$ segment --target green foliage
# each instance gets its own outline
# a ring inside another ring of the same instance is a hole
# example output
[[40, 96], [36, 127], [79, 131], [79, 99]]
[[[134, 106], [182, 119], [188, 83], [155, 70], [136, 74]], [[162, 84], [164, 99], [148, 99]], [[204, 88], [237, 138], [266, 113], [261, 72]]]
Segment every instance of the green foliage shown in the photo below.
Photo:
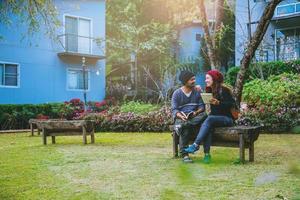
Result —
[[49, 117], [50, 118], [58, 118], [59, 116], [59, 112], [63, 104], [60, 104], [54, 103], [52, 104], [44, 104], [34, 105], [30, 104], [20, 105], [0, 105], [0, 128], [1, 130], [10, 129], [25, 129], [29, 127], [28, 120], [32, 118], [36, 118], [39, 115], [44, 115]]
[[[174, 44], [176, 33], [172, 26], [166, 21], [160, 21], [159, 18], [155, 18], [149, 9], [154, 9], [155, 6], [150, 1], [142, 0], [110, 0], [106, 2], [107, 7], [107, 35], [106, 39], [107, 45], [107, 62], [109, 66], [112, 66], [111, 70], [122, 75], [126, 74], [130, 75], [130, 56], [133, 51], [136, 55], [136, 59], [138, 75], [138, 92], [147, 87], [157, 93], [161, 93], [165, 75], [170, 74], [174, 75], [176, 66], [171, 53], [171, 48]], [[130, 85], [131, 80], [124, 84]], [[147, 77], [147, 82], [145, 81], [145, 77]], [[129, 76], [126, 80], [130, 80]]]
[[8, 26], [15, 25], [16, 22], [11, 20], [11, 16], [16, 16], [22, 24], [24, 23], [28, 24], [27, 33], [21, 33], [25, 35], [24, 36], [33, 34], [40, 30], [42, 26], [44, 32], [53, 39], [57, 37], [55, 29], [61, 24], [57, 17], [58, 13], [52, 1], [46, 0], [10, 0], [8, 1], [1, 1], [0, 6], [0, 24]]
[[178, 67], [180, 71], [183, 70], [187, 70], [193, 72], [195, 74], [200, 74], [198, 73], [203, 72], [205, 65], [205, 59], [200, 58], [196, 58], [198, 59], [195, 59], [195, 61], [185, 60], [184, 63], [182, 63], [178, 64]]
[[267, 80], [256, 79], [244, 85], [243, 96], [244, 101], [251, 105], [260, 106], [267, 106], [273, 109], [277, 109], [283, 106], [293, 106], [300, 105], [300, 78], [299, 74], [289, 74], [285, 73], [280, 75], [274, 76], [275, 75], [270, 76]]
[[[105, 112], [94, 114], [85, 115], [85, 119], [90, 119], [96, 121], [96, 131], [106, 131], [129, 132], [136, 132], [141, 131], [139, 132], [152, 131], [169, 131], [169, 126], [172, 122], [171, 111], [169, 107], [163, 107], [160, 109], [155, 111], [151, 111], [142, 114], [138, 114], [132, 111], [126, 112]], [[143, 110], [143, 112], [150, 109], [148, 108]], [[132, 107], [133, 109], [137, 109], [133, 106]], [[142, 112], [139, 108], [138, 111]]]
[[217, 49], [217, 53], [222, 67], [223, 65], [227, 71], [228, 66], [233, 58], [234, 57], [235, 47], [235, 15], [233, 10], [229, 7], [227, 3], [225, 3], [224, 8], [224, 16], [222, 21], [223, 25], [219, 32], [216, 33], [216, 41], [218, 42], [216, 45]]
[[266, 129], [273, 130], [288, 130], [293, 127], [299, 125], [300, 121], [300, 107], [299, 109], [300, 101], [300, 78], [299, 74], [292, 74], [282, 73], [284, 74], [273, 76], [275, 75], [270, 76], [267, 80], [255, 79], [244, 85], [243, 95], [243, 99], [248, 105], [248, 109], [244, 114], [244, 116], [249, 118], [253, 121], [264, 125]]
[[[13, 129], [26, 129], [30, 127], [28, 123], [29, 119], [36, 119], [34, 118], [43, 119], [54, 119], [61, 118], [70, 120], [71, 119], [81, 119], [85, 115], [84, 110], [83, 102], [79, 99], [74, 98], [70, 100], [63, 103], [39, 104], [35, 105], [30, 104], [10, 105], [0, 105], [0, 130]], [[108, 99], [100, 102], [88, 102], [87, 109], [87, 113], [95, 112], [93, 113], [101, 112], [105, 110], [114, 103], [112, 99]]]
[[[265, 80], [272, 75], [278, 75], [284, 73], [300, 73], [300, 60], [296, 60], [294, 61], [276, 61], [272, 62], [252, 63], [250, 66], [248, 71], [246, 72], [245, 83], [258, 78]], [[234, 86], [236, 78], [240, 68], [238, 67], [232, 67], [226, 72], [225, 82], [231, 85], [232, 86]]]
[[240, 67], [232, 67], [226, 72], [225, 77], [225, 83], [229, 85], [234, 86], [235, 84], [235, 80], [236, 82], [237, 75], [240, 69]]
[[131, 112], [137, 114], [145, 114], [150, 112], [155, 111], [159, 109], [159, 107], [160, 106], [147, 103], [145, 103], [132, 101], [126, 103], [122, 105], [121, 104], [120, 111], [124, 113], [127, 112]]

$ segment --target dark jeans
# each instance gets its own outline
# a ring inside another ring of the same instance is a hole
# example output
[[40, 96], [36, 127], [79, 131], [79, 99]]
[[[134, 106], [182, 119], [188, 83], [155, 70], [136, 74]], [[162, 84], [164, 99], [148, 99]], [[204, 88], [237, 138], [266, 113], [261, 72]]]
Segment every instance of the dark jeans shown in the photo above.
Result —
[[208, 153], [210, 152], [211, 140], [213, 132], [213, 129], [216, 127], [224, 127], [233, 126], [233, 122], [232, 118], [226, 116], [210, 115], [206, 118], [206, 119], [201, 126], [201, 127], [194, 143], [196, 143], [198, 146], [203, 140], [204, 153]]
[[204, 112], [202, 113], [201, 113], [195, 117], [189, 120], [185, 121], [178, 119], [175, 120], [175, 125], [179, 125], [179, 123], [182, 127], [181, 130], [179, 134], [179, 145], [180, 155], [183, 157], [188, 154], [183, 150], [188, 147], [189, 141], [191, 137], [192, 136], [196, 133], [194, 132], [197, 131], [207, 116], [205, 112]]

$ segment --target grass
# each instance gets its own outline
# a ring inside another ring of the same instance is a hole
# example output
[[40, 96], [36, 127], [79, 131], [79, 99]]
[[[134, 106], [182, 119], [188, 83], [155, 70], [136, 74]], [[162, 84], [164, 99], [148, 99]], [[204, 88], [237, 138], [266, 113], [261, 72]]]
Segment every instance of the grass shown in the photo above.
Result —
[[300, 156], [299, 151], [300, 135], [261, 135], [255, 145], [255, 162], [242, 165], [233, 164], [238, 155], [238, 150], [233, 148], [212, 147], [213, 162], [209, 165], [202, 163], [203, 153], [192, 155], [195, 162], [191, 164], [184, 164], [178, 159], [172, 159], [171, 137], [169, 133], [96, 133], [96, 144], [81, 145], [81, 137], [57, 137], [55, 145], [43, 146], [41, 138], [37, 136], [31, 137], [27, 134], [16, 134], [0, 135], [0, 199], [128, 199], [213, 199], [300, 199]]

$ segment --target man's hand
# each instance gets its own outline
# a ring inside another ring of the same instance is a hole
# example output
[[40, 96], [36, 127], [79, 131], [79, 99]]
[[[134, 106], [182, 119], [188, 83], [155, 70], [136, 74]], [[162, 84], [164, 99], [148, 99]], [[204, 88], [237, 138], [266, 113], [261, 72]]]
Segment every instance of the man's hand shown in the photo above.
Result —
[[195, 88], [196, 91], [201, 92], [202, 92], [202, 89], [200, 85], [196, 85]]
[[187, 121], [187, 118], [179, 112], [177, 112], [176, 117], [184, 121]]
[[211, 103], [209, 104], [215, 105], [219, 105], [220, 103], [220, 101], [215, 98], [212, 98], [209, 102]]
[[198, 109], [197, 111], [194, 111], [193, 116], [195, 116], [199, 114], [204, 111], [204, 109], [200, 109], [202, 108]]

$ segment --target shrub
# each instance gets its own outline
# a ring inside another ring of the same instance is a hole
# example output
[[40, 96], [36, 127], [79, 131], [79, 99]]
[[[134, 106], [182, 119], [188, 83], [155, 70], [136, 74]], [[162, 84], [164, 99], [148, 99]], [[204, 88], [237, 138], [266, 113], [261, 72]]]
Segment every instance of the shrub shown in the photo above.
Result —
[[[252, 63], [249, 68], [250, 69], [246, 72], [245, 79], [245, 83], [258, 78], [266, 80], [267, 79], [272, 75], [278, 75], [284, 73], [300, 73], [300, 60], [296, 60], [294, 61], [278, 61], [270, 62]], [[225, 76], [225, 82], [233, 86], [234, 86], [238, 72], [239, 72], [240, 67], [231, 67], [227, 72]]]
[[145, 114], [159, 109], [160, 108], [156, 105], [146, 103], [142, 103], [137, 101], [130, 101], [126, 103], [122, 105], [121, 104], [120, 111], [124, 113], [131, 112], [137, 114]]
[[105, 112], [88, 114], [84, 119], [90, 119], [95, 120], [96, 124], [96, 131], [107, 131], [126, 132], [130, 132], [161, 131], [165, 131], [169, 130], [169, 125], [172, 123], [171, 118], [171, 111], [169, 107], [165, 106], [158, 110], [143, 114], [138, 114], [131, 112], [123, 113], [125, 112], [117, 113], [113, 113]]
[[10, 129], [25, 129], [29, 127], [28, 120], [32, 118], [37, 118], [42, 116], [46, 116], [49, 118], [58, 118], [59, 116], [59, 111], [62, 104], [52, 103], [54, 104], [42, 104], [36, 105], [28, 104], [18, 105], [14, 105], [10, 104], [0, 105], [0, 128], [1, 130]]
[[[68, 102], [62, 103], [40, 104], [35, 105], [29, 104], [10, 105], [8, 104], [4, 105], [0, 105], [0, 130], [13, 129], [26, 129], [30, 127], [28, 123], [29, 119], [35, 118], [40, 119], [55, 119], [59, 118], [72, 119], [80, 119], [84, 116], [83, 103], [80, 99], [73, 99]], [[114, 99], [108, 99], [101, 102], [89, 102], [90, 104], [89, 108], [90, 108], [89, 112], [100, 112], [108, 109], [108, 107], [114, 103]]]
[[78, 98], [74, 98], [69, 101], [65, 101], [63, 105], [60, 110], [60, 114], [61, 118], [64, 118], [68, 120], [80, 118], [81, 116], [84, 112], [84, 103]]
[[240, 69], [240, 67], [233, 67], [229, 68], [225, 75], [225, 80], [224, 82], [229, 85], [234, 86], [235, 84], [236, 78], [238, 73]]
[[243, 99], [248, 105], [248, 109], [243, 114], [242, 120], [240, 122], [248, 118], [248, 122], [255, 123], [263, 124], [267, 130], [287, 130], [299, 124], [300, 98], [300, 76], [297, 74], [289, 74], [285, 73], [283, 74], [274, 76], [270, 76], [267, 80], [256, 79], [244, 85], [243, 95]]

